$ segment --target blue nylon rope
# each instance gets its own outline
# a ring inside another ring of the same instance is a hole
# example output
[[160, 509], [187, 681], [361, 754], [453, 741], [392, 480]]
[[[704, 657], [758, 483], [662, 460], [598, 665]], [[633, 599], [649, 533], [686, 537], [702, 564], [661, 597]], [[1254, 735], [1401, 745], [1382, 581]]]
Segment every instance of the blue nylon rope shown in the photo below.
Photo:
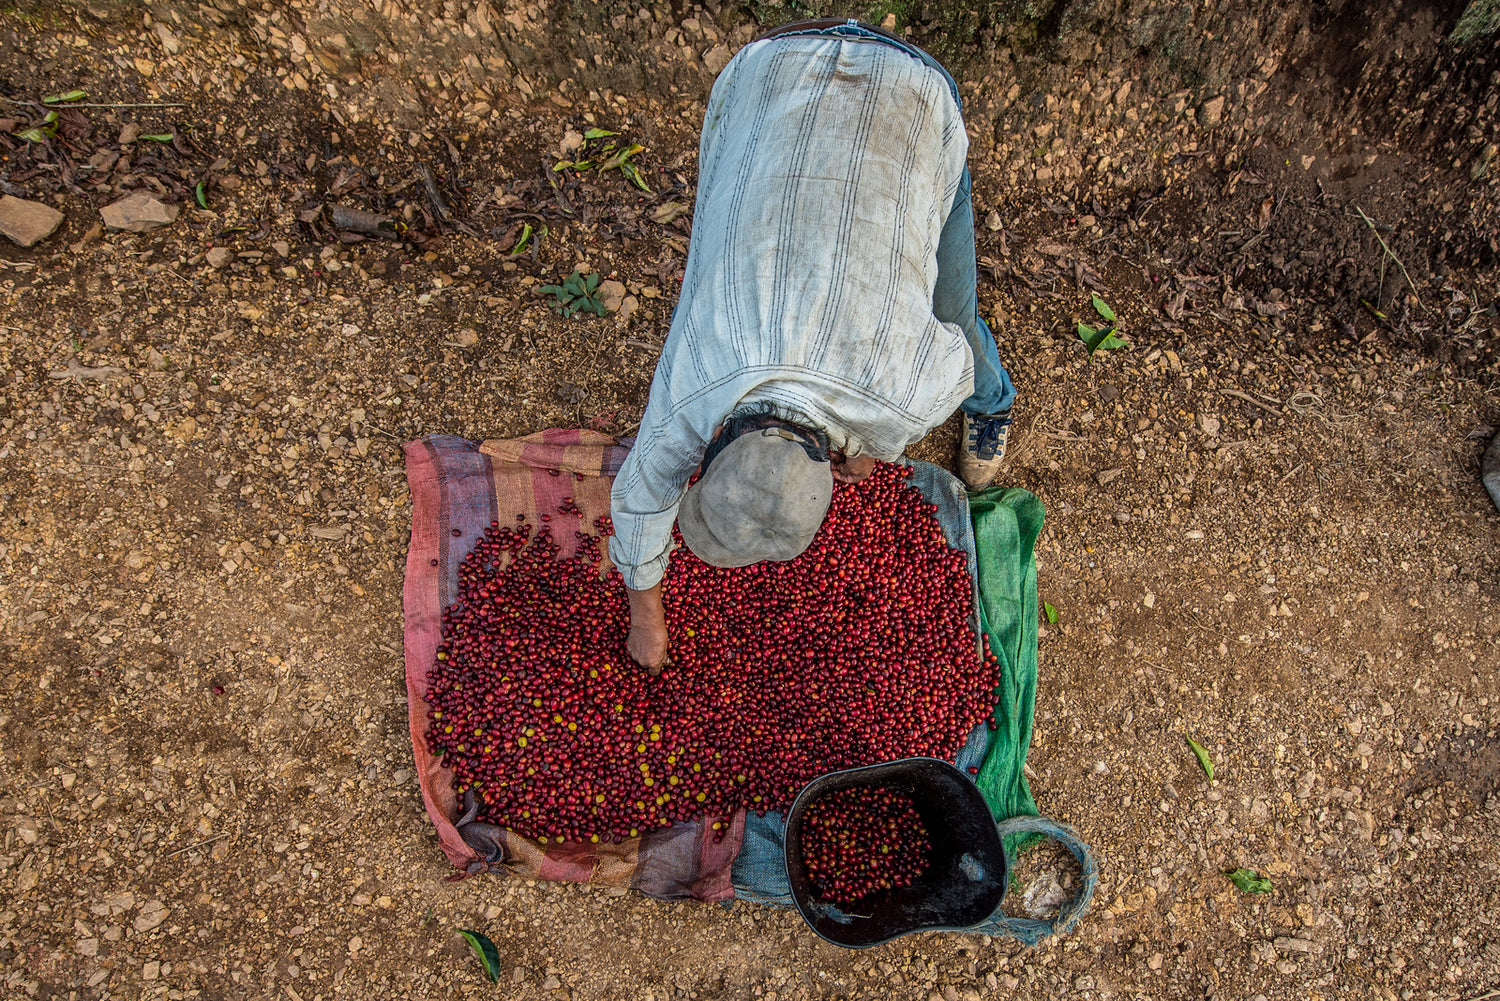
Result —
[[998, 913], [969, 931], [1012, 938], [1032, 947], [1049, 936], [1066, 934], [1072, 930], [1089, 907], [1098, 882], [1098, 866], [1091, 851], [1073, 828], [1044, 817], [1018, 816], [997, 823], [997, 829], [1003, 839], [1013, 834], [1035, 833], [1051, 838], [1069, 850], [1078, 861], [1082, 872], [1082, 885], [1076, 894], [1063, 906], [1055, 919], [1049, 920], [1009, 917]]

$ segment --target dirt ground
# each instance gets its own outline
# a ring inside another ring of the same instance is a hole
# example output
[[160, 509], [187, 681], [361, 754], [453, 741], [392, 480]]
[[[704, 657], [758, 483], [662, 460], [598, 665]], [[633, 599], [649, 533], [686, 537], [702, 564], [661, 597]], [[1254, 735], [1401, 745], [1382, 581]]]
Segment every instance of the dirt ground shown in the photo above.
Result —
[[[1301, 80], [1272, 75], [1260, 112], [1237, 97], [1225, 112], [1121, 70], [1012, 82], [1003, 60], [966, 76], [984, 309], [1022, 394], [1004, 481], [1036, 491], [1049, 510], [1038, 552], [1041, 597], [1058, 611], [1043, 631], [1031, 784], [1043, 812], [1077, 827], [1102, 862], [1096, 905], [1073, 935], [1031, 950], [985, 937], [924, 933], [860, 953], [825, 945], [788, 912], [756, 905], [708, 906], [492, 876], [451, 883], [412, 777], [401, 653], [401, 585], [409, 518], [401, 443], [432, 431], [489, 439], [572, 425], [627, 435], [639, 421], [689, 241], [701, 88], [650, 93], [516, 87], [415, 122], [404, 105], [356, 107], [342, 78], [295, 77], [309, 40], [272, 13], [189, 26], [104, 4], [78, 11], [0, 3], [0, 113], [10, 134], [42, 119], [41, 96], [83, 87], [94, 104], [184, 106], [73, 108], [46, 146], [0, 136], [0, 192], [53, 203], [69, 217], [62, 231], [30, 251], [0, 245], [0, 821], [0, 996], [42, 998], [943, 998], [1475, 999], [1500, 987], [1499, 516], [1478, 482], [1478, 458], [1500, 419], [1494, 180], [1472, 162], [1320, 129], [1277, 93]], [[752, 38], [756, 26], [715, 5], [644, 17], [641, 31], [689, 61]], [[536, 290], [578, 268], [622, 283], [613, 314], [560, 319]], [[551, 170], [590, 126], [638, 143], [643, 191], [619, 172]], [[98, 208], [133, 189], [183, 204], [175, 224], [143, 234], [97, 232]], [[1129, 348], [1088, 356], [1074, 332], [1098, 294], [1116, 310]], [[391, 217], [396, 233], [342, 238], [328, 215], [335, 203]], [[454, 928], [482, 929], [501, 949], [501, 985], [486, 984]], [[957, 434], [951, 421], [911, 452], [946, 464]], [[1272, 880], [1270, 894], [1242, 894], [1222, 873], [1243, 865]], [[1185, 743], [1190, 735], [1213, 756], [1211, 782]], [[1030, 862], [1023, 888], [1048, 879], [1045, 854]]]

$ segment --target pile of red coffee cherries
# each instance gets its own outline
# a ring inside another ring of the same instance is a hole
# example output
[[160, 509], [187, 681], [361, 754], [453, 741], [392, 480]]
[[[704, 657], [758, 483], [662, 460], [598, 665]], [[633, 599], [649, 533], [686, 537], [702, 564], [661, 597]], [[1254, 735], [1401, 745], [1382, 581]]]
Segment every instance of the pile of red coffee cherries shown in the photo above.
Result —
[[492, 523], [459, 568], [459, 595], [442, 616], [442, 640], [428, 678], [429, 744], [451, 770], [459, 794], [472, 788], [481, 804], [480, 818], [540, 841], [616, 841], [677, 822], [706, 818], [717, 833], [737, 810], [783, 810], [805, 783], [826, 772], [913, 755], [952, 756], [993, 705], [999, 663], [980, 652], [971, 624], [972, 586], [965, 554], [948, 546], [931, 504], [906, 482], [908, 468], [884, 463], [858, 486], [837, 484], [826, 521], [810, 547], [794, 560], [726, 570], [708, 566], [681, 547], [674, 552], [662, 589], [673, 661], [653, 678], [627, 655], [628, 603], [617, 570], [601, 574], [602, 538], [612, 531], [607, 517], [583, 532], [581, 509], [567, 501], [541, 525]]
[[849, 905], [874, 892], [910, 886], [927, 870], [931, 848], [927, 830], [913, 802], [902, 792], [884, 788], [852, 786], [830, 792], [810, 804], [803, 816], [802, 855], [816, 897], [841, 905]]

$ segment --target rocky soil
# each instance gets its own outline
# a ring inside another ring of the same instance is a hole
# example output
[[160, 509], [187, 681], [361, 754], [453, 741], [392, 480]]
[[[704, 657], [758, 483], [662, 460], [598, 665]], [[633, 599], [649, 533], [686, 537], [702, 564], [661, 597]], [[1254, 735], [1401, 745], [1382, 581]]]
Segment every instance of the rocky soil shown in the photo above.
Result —
[[[1103, 864], [1097, 904], [1073, 936], [1031, 950], [979, 937], [925, 933], [858, 954], [825, 945], [788, 912], [743, 903], [720, 908], [492, 876], [452, 883], [415, 789], [404, 699], [400, 594], [408, 515], [400, 444], [429, 431], [498, 438], [566, 424], [628, 434], [639, 420], [690, 236], [697, 135], [707, 80], [758, 27], [736, 7], [623, 10], [578, 45], [585, 64], [535, 56], [540, 7], [428, 12], [470, 43], [482, 94], [418, 51], [324, 28], [298, 7], [0, 6], [0, 193], [63, 211], [63, 226], [28, 249], [0, 241], [0, 981], [7, 998], [825, 998], [1128, 997], [1469, 999], [1500, 987], [1500, 706], [1500, 518], [1478, 482], [1478, 458], [1500, 419], [1496, 259], [1493, 79], [1456, 125], [1463, 156], [1330, 128], [1290, 100], [1311, 77], [1269, 59], [1262, 77], [1211, 95], [1120, 65], [1067, 73], [1004, 51], [979, 52], [963, 76], [980, 222], [981, 300], [1022, 393], [1006, 480], [1039, 493], [1050, 510], [1039, 552], [1040, 594], [1058, 613], [1043, 629], [1032, 786], [1044, 812], [1078, 827]], [[576, 269], [615, 281], [608, 316], [561, 319], [537, 290]], [[639, 145], [640, 187], [618, 170], [552, 170], [597, 126]], [[1098, 295], [1114, 308], [1129, 348], [1088, 356], [1074, 332]], [[172, 221], [137, 232], [106, 228], [101, 210], [134, 193], [176, 209]], [[1044, 852], [1027, 859], [1015, 907], [1071, 885], [1067, 867]], [[486, 984], [454, 928], [481, 929], [500, 946], [501, 986]], [[1222, 873], [1243, 865], [1273, 881], [1270, 894], [1242, 894]], [[912, 453], [946, 463], [957, 435], [951, 422]], [[1215, 761], [1209, 781], [1185, 741], [1190, 735]], [[44, 144], [10, 134], [56, 126]]]

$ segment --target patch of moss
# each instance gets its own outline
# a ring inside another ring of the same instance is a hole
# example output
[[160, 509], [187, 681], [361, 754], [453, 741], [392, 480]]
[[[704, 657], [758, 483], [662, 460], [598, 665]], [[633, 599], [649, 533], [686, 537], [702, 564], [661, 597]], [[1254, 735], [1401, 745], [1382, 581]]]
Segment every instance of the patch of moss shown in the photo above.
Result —
[[1471, 0], [1448, 38], [1456, 44], [1465, 44], [1487, 35], [1493, 35], [1500, 31], [1500, 0]]

